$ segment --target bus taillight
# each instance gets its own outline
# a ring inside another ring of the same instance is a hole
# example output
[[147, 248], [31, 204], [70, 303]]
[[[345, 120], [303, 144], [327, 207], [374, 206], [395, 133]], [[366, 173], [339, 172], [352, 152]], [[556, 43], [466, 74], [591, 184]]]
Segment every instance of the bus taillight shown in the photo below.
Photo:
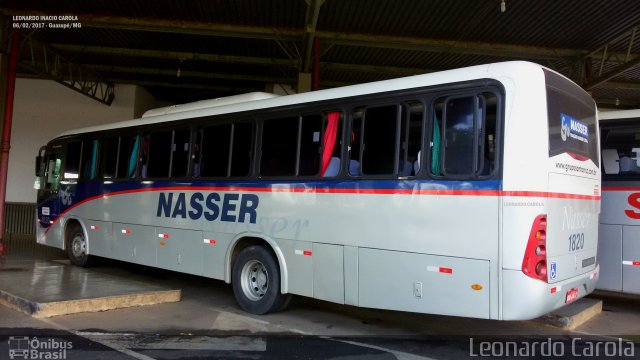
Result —
[[546, 246], [546, 234], [547, 218], [545, 214], [536, 217], [533, 223], [527, 245], [522, 265], [522, 271], [527, 276], [547, 282], [547, 269]]

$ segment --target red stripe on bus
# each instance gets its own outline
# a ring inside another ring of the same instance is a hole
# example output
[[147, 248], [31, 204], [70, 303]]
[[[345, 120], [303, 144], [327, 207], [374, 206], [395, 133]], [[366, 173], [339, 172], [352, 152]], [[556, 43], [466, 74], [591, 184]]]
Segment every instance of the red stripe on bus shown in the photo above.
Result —
[[440, 267], [439, 270], [440, 273], [443, 273], [452, 274], [452, 269], [450, 268], [446, 268]]
[[640, 191], [640, 187], [622, 186], [618, 187], [603, 187], [602, 190], [605, 191]]
[[[169, 191], [220, 191], [231, 192], [235, 191], [244, 192], [280, 192], [313, 193], [356, 194], [405, 195], [460, 196], [493, 196], [516, 197], [534, 197], [567, 199], [588, 200], [600, 200], [602, 196], [532, 191], [514, 191], [492, 190], [456, 190], [432, 189], [424, 190], [402, 189], [330, 189], [320, 188], [316, 189], [310, 188], [272, 188], [250, 187], [228, 187], [180, 186], [178, 187], [162, 187], [143, 189], [137, 189], [118, 191], [95, 196], [82, 200], [66, 209], [52, 221], [50, 225], [54, 225], [60, 217], [76, 207], [88, 202], [101, 198], [135, 193]], [[52, 227], [50, 226], [45, 230], [45, 234]], [[613, 188], [616, 189], [632, 189], [630, 188]]]
[[570, 152], [567, 152], [568, 155], [575, 159], [579, 161], [585, 161], [589, 160], [589, 157], [585, 156]]
[[317, 193], [356, 194], [407, 195], [438, 195], [461, 196], [498, 196], [521, 197], [537, 197], [592, 200], [600, 200], [601, 197], [596, 195], [589, 195], [562, 193], [529, 191], [480, 190], [457, 190], [435, 189], [354, 189], [345, 188], [343, 189], [307, 188], [266, 188], [244, 187], [184, 187], [164, 187], [158, 188], [126, 190], [109, 193], [92, 197], [75, 204], [77, 206], [85, 202], [104, 197], [134, 193], [147, 192], [172, 191], [197, 191], [252, 192]]

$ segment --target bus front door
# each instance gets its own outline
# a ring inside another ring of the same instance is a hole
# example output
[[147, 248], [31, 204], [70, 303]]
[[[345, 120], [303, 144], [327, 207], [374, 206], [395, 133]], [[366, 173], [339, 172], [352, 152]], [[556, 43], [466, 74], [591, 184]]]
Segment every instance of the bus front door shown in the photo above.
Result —
[[61, 178], [62, 159], [63, 157], [62, 147], [50, 149], [41, 159], [45, 163], [39, 168], [43, 169], [40, 174], [40, 185], [37, 194], [37, 216], [39, 224], [39, 229], [46, 229], [56, 220], [60, 213], [60, 205], [59, 194]]

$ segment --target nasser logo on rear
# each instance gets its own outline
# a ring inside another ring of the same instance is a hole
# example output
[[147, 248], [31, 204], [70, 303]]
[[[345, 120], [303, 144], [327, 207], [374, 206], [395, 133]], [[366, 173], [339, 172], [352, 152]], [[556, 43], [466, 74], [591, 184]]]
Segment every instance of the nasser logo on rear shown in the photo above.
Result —
[[567, 141], [568, 137], [585, 143], [589, 143], [589, 137], [588, 126], [586, 123], [576, 119], [566, 114], [562, 113], [560, 114], [561, 120], [561, 130], [560, 134], [563, 141]]

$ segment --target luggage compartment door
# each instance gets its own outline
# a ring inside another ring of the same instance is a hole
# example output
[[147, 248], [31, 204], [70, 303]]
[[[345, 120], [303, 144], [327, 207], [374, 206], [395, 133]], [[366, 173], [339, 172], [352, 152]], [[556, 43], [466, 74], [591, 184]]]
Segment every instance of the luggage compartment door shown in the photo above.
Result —
[[359, 248], [359, 305], [365, 307], [438, 314], [482, 318], [490, 318], [490, 261], [486, 260], [460, 258], [364, 248]]

